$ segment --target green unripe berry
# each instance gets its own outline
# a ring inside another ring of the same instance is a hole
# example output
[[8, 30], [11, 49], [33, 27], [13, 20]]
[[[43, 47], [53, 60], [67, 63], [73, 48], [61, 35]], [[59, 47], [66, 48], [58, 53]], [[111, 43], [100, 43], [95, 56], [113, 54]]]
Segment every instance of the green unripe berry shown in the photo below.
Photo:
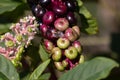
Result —
[[55, 61], [59, 61], [60, 60], [62, 56], [62, 52], [60, 48], [56, 47], [55, 46], [52, 50], [52, 59]]
[[71, 59], [71, 60], [76, 58], [78, 54], [77, 49], [75, 47], [71, 46], [69, 48], [65, 50], [65, 56], [70, 59]]
[[84, 61], [84, 56], [82, 55], [80, 55], [79, 63], [83, 63]]
[[57, 41], [57, 46], [62, 49], [63, 49], [67, 48], [70, 44], [70, 41], [66, 38], [59, 38]]
[[62, 64], [61, 62], [54, 62], [55, 66], [59, 71], [63, 71], [65, 69]]
[[65, 60], [63, 60], [62, 63], [63, 67], [67, 67], [68, 66], [68, 62]]

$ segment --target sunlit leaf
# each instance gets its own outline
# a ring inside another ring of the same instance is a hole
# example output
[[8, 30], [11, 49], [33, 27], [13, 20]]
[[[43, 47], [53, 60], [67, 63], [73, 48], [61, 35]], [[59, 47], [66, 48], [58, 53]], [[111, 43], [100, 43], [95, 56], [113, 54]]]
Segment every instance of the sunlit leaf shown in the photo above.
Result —
[[14, 0], [0, 0], [0, 14], [4, 14], [2, 13], [12, 11], [15, 9], [17, 8], [15, 7], [17, 7], [22, 4], [20, 3], [22, 2], [18, 2]]
[[119, 64], [112, 60], [108, 58], [100, 57], [96, 57], [98, 58], [95, 58], [82, 64], [80, 64], [73, 69], [62, 75], [59, 80], [99, 80], [104, 78], [108, 76], [110, 72], [114, 67], [118, 67]]
[[41, 75], [44, 71], [50, 62], [50, 59], [49, 59], [45, 61], [37, 67], [31, 75], [29, 79], [27, 80], [38, 80]]
[[[0, 55], [0, 76], [6, 79], [5, 80], [19, 80], [19, 76], [14, 66], [13, 65], [10, 60], [10, 61], [4, 57], [4, 56]], [[1, 78], [0, 78], [1, 79]], [[4, 80], [4, 79], [3, 79]]]
[[39, 80], [49, 80], [49, 79], [51, 75], [50, 73], [46, 73], [42, 75], [39, 77]]
[[42, 60], [43, 61], [47, 60], [49, 57], [48, 53], [46, 52], [43, 46], [43, 45], [40, 44], [40, 46], [39, 53]]
[[81, 31], [88, 34], [96, 34], [98, 31], [98, 25], [96, 20], [85, 6], [83, 5], [81, 0], [76, 0], [78, 1], [78, 5], [79, 9], [78, 8], [79, 11], [78, 12], [81, 18], [81, 23], [82, 27]]

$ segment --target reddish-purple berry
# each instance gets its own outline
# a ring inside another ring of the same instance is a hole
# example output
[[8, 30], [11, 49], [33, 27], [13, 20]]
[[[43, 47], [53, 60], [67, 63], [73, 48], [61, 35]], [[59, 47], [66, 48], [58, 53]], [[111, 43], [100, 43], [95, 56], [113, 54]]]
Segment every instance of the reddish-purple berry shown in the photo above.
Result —
[[77, 33], [71, 28], [68, 28], [65, 32], [65, 37], [69, 39], [69, 40], [73, 42], [74, 41], [76, 40], [78, 36], [77, 37]]
[[57, 30], [62, 31], [66, 30], [69, 26], [68, 20], [64, 18], [57, 18], [59, 19], [55, 20], [54, 25]]
[[67, 8], [66, 5], [65, 5], [62, 3], [58, 3], [58, 4], [53, 6], [53, 11], [58, 15], [63, 15], [67, 12]]
[[54, 12], [50, 11], [47, 11], [44, 15], [42, 21], [43, 19], [43, 23], [47, 25], [51, 24], [54, 20], [55, 19], [55, 15]]

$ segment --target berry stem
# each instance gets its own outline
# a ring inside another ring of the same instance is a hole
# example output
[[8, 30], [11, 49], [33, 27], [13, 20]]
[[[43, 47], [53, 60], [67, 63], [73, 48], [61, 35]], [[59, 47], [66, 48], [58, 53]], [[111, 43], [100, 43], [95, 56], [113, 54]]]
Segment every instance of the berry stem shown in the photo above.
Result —
[[72, 69], [75, 65], [67, 58], [66, 60], [69, 64], [70, 65], [70, 69]]
[[51, 74], [51, 76], [49, 80], [57, 80], [57, 78], [56, 74], [52, 65], [50, 65], [49, 68], [49, 70]]

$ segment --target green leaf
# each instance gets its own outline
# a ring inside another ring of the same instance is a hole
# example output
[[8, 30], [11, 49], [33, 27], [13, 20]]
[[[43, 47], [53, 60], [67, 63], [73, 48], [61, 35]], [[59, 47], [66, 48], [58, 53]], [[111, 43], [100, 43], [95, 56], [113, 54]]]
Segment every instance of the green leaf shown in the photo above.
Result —
[[108, 76], [110, 72], [114, 67], [118, 67], [119, 66], [118, 63], [117, 63], [114, 61], [108, 58], [101, 57], [97, 57], [89, 61], [87, 61], [84, 63], [80, 64], [71, 70], [61, 76], [59, 80], [99, 80], [104, 78]]
[[0, 74], [0, 80], [8, 80], [1, 72]]
[[49, 59], [45, 61], [36, 68], [32, 74], [31, 74], [29, 79], [27, 80], [38, 80], [38, 79], [44, 71], [50, 62], [50, 59]]
[[[81, 16], [81, 20], [82, 28], [81, 30], [86, 33], [91, 34], [96, 34], [98, 31], [98, 25], [96, 19], [92, 17], [92, 16], [88, 10], [87, 10], [85, 6], [83, 6], [81, 7], [79, 12]], [[83, 16], [82, 17], [82, 15], [83, 15]]]
[[78, 10], [79, 16], [80, 14], [82, 27], [81, 31], [88, 34], [96, 34], [98, 31], [98, 25], [96, 20], [95, 17], [94, 19], [92, 15], [88, 10], [83, 4], [82, 1], [78, 0], [77, 0], [78, 2], [78, 7], [79, 9]]
[[79, 8], [80, 7], [84, 4], [83, 3], [81, 0], [77, 0]]
[[5, 33], [9, 31], [9, 28], [11, 24], [9, 23], [7, 24], [0, 24], [0, 34], [1, 34]]
[[21, 2], [20, 2], [13, 0], [0, 0], [0, 14], [3, 14], [5, 12], [9, 12], [14, 10], [15, 8], [16, 10], [16, 6], [17, 8], [20, 4], [21, 6]]
[[51, 75], [50, 73], [46, 73], [42, 75], [41, 75], [38, 80], [49, 80], [49, 79]]
[[97, 23], [96, 19], [92, 18], [87, 20], [89, 27], [85, 29], [88, 34], [96, 34], [98, 31]]
[[90, 19], [92, 16], [90, 12], [89, 12], [85, 6], [81, 6], [83, 7], [80, 7], [79, 13], [83, 15], [85, 15], [83, 16], [87, 19]]
[[[15, 68], [11, 62], [12, 61], [7, 60], [4, 56], [0, 55], [0, 76], [4, 77], [2, 78], [7, 78], [2, 80], [19, 80], [19, 76]], [[0, 77], [0, 79], [1, 79], [1, 78]]]
[[49, 55], [45, 50], [43, 46], [43, 45], [40, 44], [39, 53], [42, 60], [43, 61], [44, 61], [48, 59], [49, 59]]

